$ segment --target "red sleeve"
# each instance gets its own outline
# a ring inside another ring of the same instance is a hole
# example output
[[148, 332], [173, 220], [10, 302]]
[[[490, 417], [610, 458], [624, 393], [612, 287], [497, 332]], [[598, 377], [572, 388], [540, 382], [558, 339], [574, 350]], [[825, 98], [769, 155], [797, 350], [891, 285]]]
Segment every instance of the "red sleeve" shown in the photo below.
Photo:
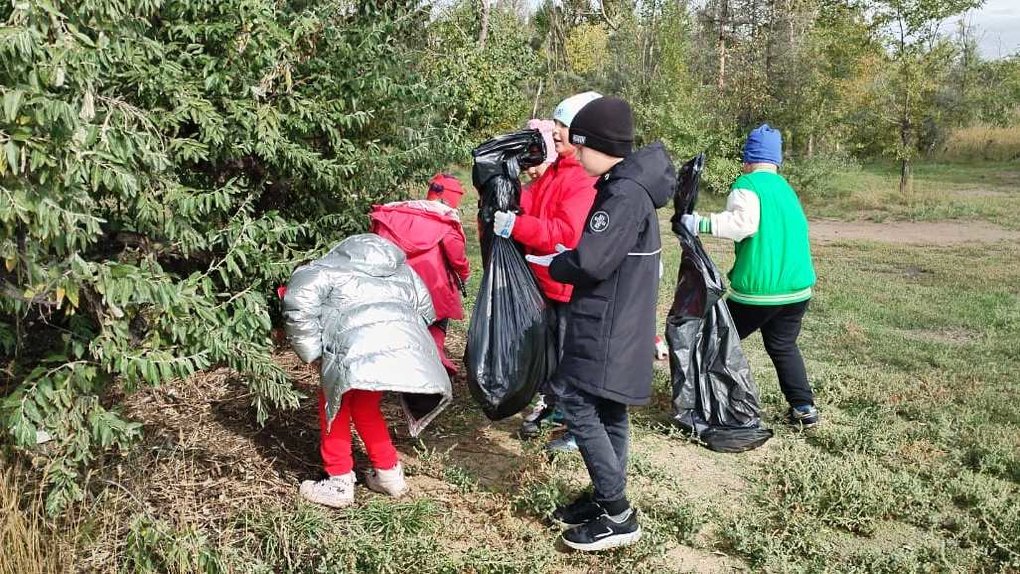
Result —
[[569, 179], [564, 184], [566, 188], [560, 200], [556, 202], [556, 208], [548, 219], [542, 219], [528, 215], [518, 215], [512, 233], [512, 238], [527, 247], [542, 253], [553, 253], [557, 244], [561, 244], [569, 248], [575, 247], [580, 238], [588, 213], [594, 200], [595, 192], [592, 178], [583, 177]]
[[466, 253], [466, 240], [463, 232], [460, 228], [456, 230], [446, 233], [440, 244], [446, 258], [453, 270], [462, 281], [466, 282], [470, 273], [470, 268], [468, 259]]

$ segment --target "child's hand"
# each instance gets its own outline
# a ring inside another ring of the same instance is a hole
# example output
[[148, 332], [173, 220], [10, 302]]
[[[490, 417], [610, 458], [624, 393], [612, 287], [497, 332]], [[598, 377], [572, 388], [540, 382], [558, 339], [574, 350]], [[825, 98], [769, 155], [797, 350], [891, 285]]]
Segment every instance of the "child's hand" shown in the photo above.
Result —
[[552, 260], [559, 254], [549, 254], [543, 256], [527, 255], [525, 257], [527, 261], [533, 264], [544, 267], [550, 267]]
[[556, 244], [555, 248], [557, 252], [542, 256], [526, 255], [526, 260], [534, 264], [545, 267], [550, 266], [553, 259], [564, 252], [569, 250], [561, 244]]
[[514, 213], [505, 211], [497, 211], [494, 215], [493, 229], [496, 235], [505, 238], [510, 238], [513, 228], [515, 224], [516, 216]]
[[696, 214], [685, 214], [681, 216], [681, 224], [689, 231], [692, 236], [698, 236], [698, 226], [700, 217]]

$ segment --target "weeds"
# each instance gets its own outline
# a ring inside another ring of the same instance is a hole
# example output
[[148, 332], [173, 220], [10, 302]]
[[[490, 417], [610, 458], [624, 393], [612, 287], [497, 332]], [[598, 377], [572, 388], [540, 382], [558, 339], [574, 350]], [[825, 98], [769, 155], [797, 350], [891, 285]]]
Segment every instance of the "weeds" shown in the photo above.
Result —
[[292, 507], [263, 509], [244, 514], [231, 528], [244, 533], [243, 544], [251, 549], [250, 555], [259, 557], [259, 562], [264, 563], [268, 569], [270, 565], [278, 565], [286, 570], [293, 570], [300, 564], [309, 562], [317, 555], [330, 536], [330, 532], [335, 523], [335, 518], [317, 508], [303, 504]]
[[394, 502], [374, 500], [363, 506], [347, 511], [347, 518], [364, 529], [367, 535], [389, 541], [399, 540], [404, 537], [413, 537], [428, 531], [438, 514], [437, 503], [427, 499], [419, 499], [406, 502]]
[[452, 464], [448, 464], [444, 468], [442, 476], [444, 480], [455, 486], [463, 493], [471, 492], [477, 490], [479, 487], [477, 478], [469, 471], [463, 467]]
[[640, 500], [641, 514], [645, 529], [663, 537], [667, 541], [674, 544], [693, 545], [698, 534], [708, 517], [688, 500], [684, 499], [662, 499]]
[[449, 464], [449, 453], [457, 446], [454, 445], [441, 452], [434, 447], [429, 447], [422, 443], [418, 443], [413, 448], [416, 457], [413, 462], [405, 465], [405, 470], [408, 476], [421, 475], [431, 476], [437, 478], [443, 478], [444, 472], [447, 464]]
[[985, 424], [974, 426], [961, 434], [961, 462], [973, 470], [993, 475], [1020, 484], [1020, 439], [1014, 429], [1008, 429], [1000, 425]]
[[55, 538], [51, 524], [46, 517], [40, 492], [32, 495], [32, 490], [17, 475], [15, 469], [0, 458], [0, 503], [0, 574], [45, 574], [62, 572], [69, 560], [60, 540]]
[[889, 515], [892, 509], [892, 491], [888, 472], [869, 458], [847, 453], [838, 458], [805, 448], [791, 448], [781, 453], [780, 457], [767, 466], [765, 475], [774, 501], [791, 511], [804, 512], [814, 517], [818, 522], [852, 532], [870, 534], [876, 522]]
[[127, 571], [140, 573], [161, 572], [186, 574], [195, 572], [216, 573], [227, 572], [227, 561], [223, 550], [210, 541], [209, 536], [203, 531], [194, 527], [179, 529], [164, 521], [142, 516], [134, 520], [128, 533], [123, 554], [124, 565]]
[[521, 475], [517, 483], [517, 487], [511, 501], [513, 508], [519, 512], [544, 519], [551, 514], [557, 505], [565, 503], [569, 500], [569, 493], [573, 490], [568, 482], [547, 472], [540, 470], [536, 472], [526, 472]]
[[1020, 569], [1020, 498], [1014, 488], [1001, 481], [965, 471], [961, 473], [949, 486], [949, 493], [956, 504], [964, 508], [972, 522], [958, 525], [958, 537], [973, 545], [990, 549], [989, 558], [997, 566]]
[[668, 482], [672, 478], [670, 474], [654, 463], [650, 458], [643, 454], [639, 453], [631, 453], [628, 458], [628, 473], [632, 476], [638, 476], [653, 482]]
[[794, 568], [806, 571], [822, 571], [829, 548], [824, 531], [812, 516], [803, 512], [788, 512], [779, 508], [762, 508], [755, 504], [750, 505], [724, 522], [719, 534], [723, 546], [746, 558], [757, 569], [772, 571], [787, 571]]

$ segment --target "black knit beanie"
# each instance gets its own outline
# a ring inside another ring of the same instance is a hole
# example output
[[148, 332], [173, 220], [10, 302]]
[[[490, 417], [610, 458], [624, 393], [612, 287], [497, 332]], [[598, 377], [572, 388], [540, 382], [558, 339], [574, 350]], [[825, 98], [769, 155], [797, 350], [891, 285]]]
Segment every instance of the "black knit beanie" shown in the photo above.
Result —
[[570, 125], [570, 142], [575, 145], [580, 145], [594, 149], [611, 156], [625, 158], [631, 153], [634, 139], [633, 117], [631, 108], [625, 100], [613, 97], [603, 97], [590, 101], [575, 116]]

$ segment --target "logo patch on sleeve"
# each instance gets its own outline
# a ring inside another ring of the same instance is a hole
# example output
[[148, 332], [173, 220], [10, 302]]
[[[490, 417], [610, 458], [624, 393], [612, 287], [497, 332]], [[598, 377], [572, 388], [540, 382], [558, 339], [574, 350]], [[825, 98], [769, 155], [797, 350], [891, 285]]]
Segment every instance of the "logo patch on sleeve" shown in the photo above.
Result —
[[610, 221], [608, 213], [601, 210], [594, 213], [591, 217], [589, 223], [589, 227], [593, 233], [601, 233], [607, 229]]

